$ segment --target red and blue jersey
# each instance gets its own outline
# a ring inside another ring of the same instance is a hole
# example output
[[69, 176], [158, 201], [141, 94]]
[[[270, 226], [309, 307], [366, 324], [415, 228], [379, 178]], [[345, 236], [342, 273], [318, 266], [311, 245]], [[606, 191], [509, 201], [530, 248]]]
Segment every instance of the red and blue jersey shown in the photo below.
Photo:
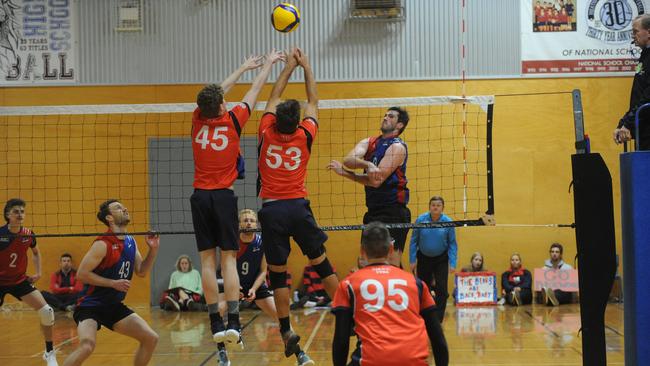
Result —
[[[114, 235], [106, 235], [97, 238], [96, 240], [105, 243], [107, 250], [106, 255], [100, 263], [92, 272], [102, 277], [114, 280], [126, 279], [131, 281], [133, 274], [137, 249], [136, 243], [133, 237], [129, 235], [125, 235], [123, 241]], [[86, 284], [77, 303], [78, 306], [85, 307], [110, 305], [122, 302], [126, 296], [125, 292], [118, 291], [109, 287], [104, 287]]]
[[27, 252], [28, 248], [32, 248], [36, 246], [36, 238], [32, 236], [33, 232], [29, 229], [22, 227], [17, 234], [10, 232], [8, 225], [5, 225], [0, 228], [0, 287], [11, 286], [21, 283], [27, 279], [26, 273], [28, 261]]
[[239, 245], [239, 250], [237, 254], [237, 268], [241, 287], [246, 290], [251, 288], [260, 272], [263, 256], [264, 254], [261, 235], [255, 234], [253, 241], [249, 243], [244, 243], [240, 238]]
[[[406, 155], [402, 164], [390, 174], [380, 186], [376, 188], [365, 185], [366, 201], [367, 208], [373, 208], [398, 205], [407, 205], [409, 201], [409, 190], [407, 186], [408, 181], [406, 177], [406, 166], [408, 158], [408, 149]], [[383, 138], [379, 136], [369, 138], [369, 144], [368, 149], [364, 157], [365, 160], [372, 162], [375, 166], [379, 165], [389, 147], [394, 144], [402, 144], [407, 149], [406, 143], [398, 137]]]

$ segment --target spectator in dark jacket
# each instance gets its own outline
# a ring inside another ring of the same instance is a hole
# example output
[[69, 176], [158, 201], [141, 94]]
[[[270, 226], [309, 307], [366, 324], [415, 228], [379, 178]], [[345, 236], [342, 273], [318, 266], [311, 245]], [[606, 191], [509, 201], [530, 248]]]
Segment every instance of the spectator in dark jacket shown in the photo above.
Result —
[[510, 260], [510, 268], [501, 275], [502, 285], [502, 294], [508, 304], [516, 306], [524, 305], [532, 303], [532, 276], [530, 272], [523, 267], [520, 254], [518, 253], [513, 253]]
[[77, 273], [72, 264], [72, 258], [70, 254], [65, 253], [60, 256], [60, 270], [56, 272], [52, 273], [50, 280], [50, 292], [44, 291], [42, 292], [45, 299], [52, 308], [63, 311], [73, 311], [80, 292], [83, 288], [83, 284], [77, 280]]
[[639, 132], [640, 136], [635, 136], [635, 118], [637, 110], [640, 106], [650, 102], [650, 48], [650, 14], [641, 14], [634, 19], [632, 26], [632, 35], [634, 43], [637, 47], [641, 48], [641, 52], [636, 69], [631, 91], [629, 108], [619, 122], [614, 132], [614, 140], [617, 144], [625, 142], [635, 138], [639, 139], [640, 146], [640, 150], [650, 150], [650, 110], [645, 109], [640, 112], [639, 119]]

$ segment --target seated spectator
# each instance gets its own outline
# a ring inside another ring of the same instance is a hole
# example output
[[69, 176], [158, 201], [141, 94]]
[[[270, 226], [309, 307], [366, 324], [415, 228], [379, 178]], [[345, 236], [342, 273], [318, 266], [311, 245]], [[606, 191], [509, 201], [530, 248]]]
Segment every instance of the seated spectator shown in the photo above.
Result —
[[180, 255], [176, 262], [176, 269], [171, 275], [168, 289], [163, 293], [160, 303], [161, 308], [172, 311], [201, 310], [205, 301], [202, 288], [200, 273], [195, 269], [193, 269], [191, 259], [186, 255]]
[[[559, 289], [552, 289], [547, 287], [542, 289], [542, 303], [546, 305], [556, 306], [563, 304], [571, 303], [573, 296], [571, 292], [566, 292]], [[546, 269], [565, 270], [573, 270], [572, 266], [565, 263], [562, 258], [563, 252], [563, 246], [557, 242], [550, 245], [550, 258], [545, 261], [544, 266]]]
[[[460, 272], [483, 272], [488, 271], [484, 266], [483, 255], [479, 252], [474, 252], [471, 257], [469, 265], [461, 268]], [[457, 299], [458, 289], [456, 286], [452, 293], [455, 304]]]
[[77, 271], [73, 268], [71, 254], [65, 253], [60, 256], [60, 270], [56, 272], [52, 273], [50, 280], [50, 292], [44, 291], [42, 293], [47, 303], [56, 310], [67, 311], [73, 311], [79, 295], [83, 288], [83, 283], [77, 280]]
[[532, 303], [532, 276], [530, 272], [523, 267], [520, 254], [515, 252], [511, 257], [510, 262], [510, 268], [502, 274], [502, 294], [505, 300], [508, 304], [516, 306], [525, 305]]
[[461, 272], [483, 272], [488, 270], [484, 267], [484, 263], [483, 256], [480, 252], [476, 252], [472, 254], [470, 264], [469, 266], [466, 266], [461, 269]]

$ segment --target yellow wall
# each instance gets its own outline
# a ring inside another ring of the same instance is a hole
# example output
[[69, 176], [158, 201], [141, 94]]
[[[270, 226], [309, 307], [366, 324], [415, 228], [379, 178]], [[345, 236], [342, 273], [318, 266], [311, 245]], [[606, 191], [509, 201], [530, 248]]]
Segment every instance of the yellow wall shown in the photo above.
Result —
[[[628, 102], [630, 78], [578, 78], [572, 79], [522, 79], [469, 81], [466, 86], [468, 95], [497, 94], [494, 118], [495, 205], [497, 222], [501, 224], [540, 224], [573, 222], [573, 196], [568, 192], [571, 179], [570, 155], [574, 152], [574, 136], [570, 94], [533, 94], [555, 92], [569, 92], [575, 88], [581, 89], [586, 129], [591, 138], [593, 151], [602, 154], [611, 172], [614, 185], [615, 218], [619, 217], [618, 153], [622, 150], [611, 142], [611, 133]], [[521, 253], [525, 266], [532, 269], [541, 265], [551, 242], [558, 241], [565, 245], [565, 259], [572, 264], [576, 250], [573, 230], [553, 228], [476, 227], [457, 229], [459, 245], [459, 266], [466, 265], [472, 252], [484, 252], [487, 267], [501, 273], [508, 265], [509, 255], [516, 251]], [[0, 106], [76, 104], [167, 103], [192, 102], [201, 85], [154, 86], [13, 88], [0, 89]], [[318, 88], [321, 99], [442, 95], [460, 95], [462, 85], [457, 81], [407, 82], [321, 83]], [[44, 259], [44, 276], [38, 288], [47, 288], [50, 273], [57, 269], [58, 257], [64, 251], [70, 252], [78, 263], [90, 244], [91, 238], [43, 238], [39, 240]], [[328, 254], [341, 275], [354, 265], [358, 250], [359, 232], [336, 232], [329, 234]], [[141, 121], [142, 128], [155, 130], [157, 136], [184, 136], [189, 120], [166, 121], [162, 128], [153, 120]], [[139, 222], [147, 223], [147, 204], [127, 195], [149, 194], [144, 189], [142, 192], [120, 191], [114, 195], [126, 200], [134, 215], [140, 216]], [[326, 163], [330, 156], [318, 157], [316, 150], [311, 163], [308, 187], [312, 192], [329, 189], [323, 184], [314, 188], [315, 174], [327, 174], [330, 180], [336, 180], [328, 173], [318, 172]], [[149, 302], [149, 279], [137, 280], [128, 297], [129, 303]], [[133, 176], [123, 178], [136, 185], [146, 181], [146, 163], [144, 157], [132, 163]], [[305, 260], [295, 248], [289, 261], [297, 285]], [[116, 137], [118, 132], [110, 130], [110, 120], [85, 127]], [[84, 193], [74, 181], [59, 201], [79, 197]], [[304, 98], [304, 89], [301, 84], [291, 84], [284, 97]], [[344, 143], [330, 154], [344, 154], [359, 136], [344, 136]], [[69, 169], [88, 169], [81, 157], [72, 154], [55, 157], [59, 161], [79, 159], [79, 163]], [[409, 205], [414, 218], [426, 210], [426, 198]], [[234, 87], [227, 99], [233, 101], [243, 97], [248, 85]], [[0, 137], [7, 142], [9, 137], [17, 137], [16, 127], [0, 128]], [[144, 146], [144, 137], [128, 140], [124, 149]], [[33, 196], [49, 197], [45, 180], [43, 188], [32, 186]], [[118, 138], [107, 138], [102, 148], [110, 152]], [[83, 210], [95, 210], [96, 202], [81, 202]], [[0, 182], [9, 185], [39, 184], [14, 180]], [[362, 192], [352, 183], [347, 181], [346, 192]], [[70, 226], [78, 218], [70, 203]], [[73, 134], [82, 130], [71, 125], [64, 132]], [[89, 187], [101, 195], [111, 188]], [[36, 165], [42, 174], [49, 174], [47, 164], [40, 168]], [[15, 161], [16, 157], [9, 154], [0, 160]], [[438, 192], [417, 192], [425, 198]], [[268, 86], [260, 97], [263, 101], [270, 91]], [[143, 239], [139, 238], [141, 252], [146, 252]], [[253, 133], [254, 126], [249, 126], [244, 133]], [[61, 208], [47, 206], [49, 213]], [[110, 164], [100, 165], [96, 169], [110, 168]], [[27, 224], [38, 224], [28, 216]], [[620, 253], [620, 233], [616, 245]], [[422, 174], [411, 167], [411, 174]], [[528, 94], [523, 96], [505, 96], [508, 94]], [[56, 141], [49, 147], [56, 151]], [[38, 153], [32, 159], [39, 160]]]

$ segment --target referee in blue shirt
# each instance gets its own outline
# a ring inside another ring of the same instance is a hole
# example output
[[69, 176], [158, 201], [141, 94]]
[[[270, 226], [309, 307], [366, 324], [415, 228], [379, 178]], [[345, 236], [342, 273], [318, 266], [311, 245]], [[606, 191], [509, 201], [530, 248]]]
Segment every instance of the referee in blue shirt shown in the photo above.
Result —
[[[435, 228], [413, 229], [411, 238], [409, 256], [411, 270], [435, 292], [435, 300], [437, 307], [437, 315], [439, 322], [443, 321], [448, 295], [448, 274], [455, 272], [457, 261], [457, 244], [454, 226], [447, 228]], [[442, 213], [444, 208], [444, 199], [439, 196], [433, 196], [429, 203], [429, 212], [419, 215], [415, 223], [449, 222], [453, 221], [450, 217]]]

